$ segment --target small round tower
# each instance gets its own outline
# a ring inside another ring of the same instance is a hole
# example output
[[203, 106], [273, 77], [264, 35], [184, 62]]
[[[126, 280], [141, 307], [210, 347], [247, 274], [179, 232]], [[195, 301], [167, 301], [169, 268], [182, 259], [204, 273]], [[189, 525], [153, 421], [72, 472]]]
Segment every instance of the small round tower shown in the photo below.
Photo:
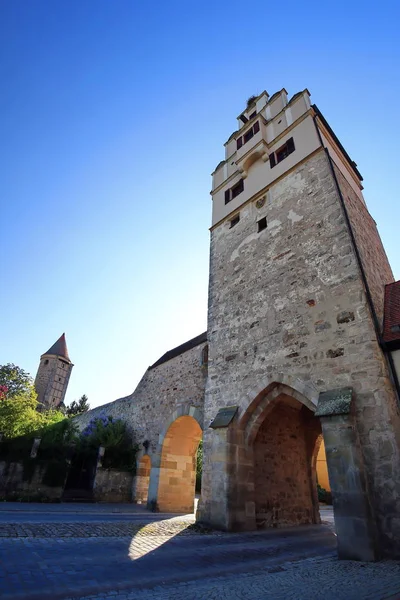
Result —
[[39, 366], [35, 380], [35, 388], [38, 395], [38, 402], [46, 408], [57, 408], [64, 400], [70, 377], [73, 365], [69, 357], [64, 332], [61, 337], [55, 342], [48, 351], [41, 356]]

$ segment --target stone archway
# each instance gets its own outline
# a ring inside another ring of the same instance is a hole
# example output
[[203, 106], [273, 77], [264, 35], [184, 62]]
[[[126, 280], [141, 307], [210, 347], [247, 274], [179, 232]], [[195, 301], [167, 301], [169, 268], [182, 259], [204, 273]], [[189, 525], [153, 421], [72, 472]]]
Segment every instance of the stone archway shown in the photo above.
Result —
[[249, 529], [303, 524], [304, 523], [320, 523], [316, 478], [316, 455], [321, 437], [321, 427], [318, 419], [314, 418], [315, 406], [311, 401], [289, 386], [275, 382], [259, 393], [242, 416], [239, 423], [238, 439], [243, 450], [236, 455], [241, 457], [237, 464], [237, 498], [236, 515], [242, 515], [239, 519], [241, 528]]
[[198, 446], [202, 436], [202, 429], [196, 419], [190, 415], [185, 415], [177, 418], [168, 428], [164, 436], [162, 445], [157, 500], [158, 507], [161, 512], [186, 513], [193, 512], [194, 506], [196, 470], [196, 455]]
[[148, 494], [150, 477], [151, 467], [151, 459], [149, 455], [143, 455], [139, 462], [136, 478], [136, 502], [139, 504], [146, 504], [148, 499]]

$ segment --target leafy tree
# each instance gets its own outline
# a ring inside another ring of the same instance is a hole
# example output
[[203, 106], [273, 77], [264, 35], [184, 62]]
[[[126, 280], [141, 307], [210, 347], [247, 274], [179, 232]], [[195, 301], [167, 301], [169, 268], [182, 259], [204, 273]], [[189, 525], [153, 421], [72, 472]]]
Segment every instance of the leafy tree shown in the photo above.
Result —
[[48, 427], [64, 419], [64, 415], [56, 410], [46, 410], [38, 411], [38, 402], [32, 379], [29, 374], [19, 367], [11, 363], [0, 366], [0, 432], [8, 439], [20, 436], [31, 435], [41, 437], [43, 431]]
[[0, 399], [5, 397], [5, 398], [9, 399], [15, 396], [21, 397], [22, 394], [34, 398], [36, 397], [32, 378], [29, 374], [19, 367], [11, 363], [0, 366]]
[[88, 398], [84, 393], [78, 401], [74, 401], [66, 408], [65, 413], [68, 417], [72, 417], [81, 414], [90, 410], [90, 406], [88, 402]]

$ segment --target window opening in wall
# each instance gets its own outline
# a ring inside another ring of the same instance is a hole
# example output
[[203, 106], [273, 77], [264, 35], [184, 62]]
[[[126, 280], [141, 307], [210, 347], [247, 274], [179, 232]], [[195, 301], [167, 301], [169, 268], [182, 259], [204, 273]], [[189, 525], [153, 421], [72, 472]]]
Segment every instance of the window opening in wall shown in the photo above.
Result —
[[254, 135], [253, 128], [251, 128], [245, 133], [243, 137], [244, 143], [247, 143]]
[[254, 111], [249, 117], [250, 120], [254, 118], [256, 115], [256, 111]]
[[237, 149], [241, 148], [241, 147], [249, 141], [254, 135], [260, 131], [260, 125], [259, 121], [256, 121], [252, 127], [248, 130], [246, 132], [244, 135], [237, 138]]
[[285, 159], [287, 156], [295, 151], [295, 147], [293, 138], [291, 138], [286, 141], [286, 143], [282, 146], [275, 152], [270, 155], [270, 163], [271, 169], [278, 163]]
[[50, 362], [49, 361], [47, 358], [44, 362], [45, 366], [46, 365]]
[[236, 185], [232, 187], [231, 191], [232, 193], [232, 198], [234, 198], [240, 194], [244, 189], [244, 181], [242, 178]]
[[257, 220], [258, 232], [260, 232], [267, 228], [267, 221], [266, 217], [263, 217], [263, 218], [258, 221]]
[[231, 219], [230, 223], [230, 227], [228, 228], [232, 228], [239, 223], [240, 219], [240, 214], [237, 214], [233, 219]]
[[231, 188], [225, 191], [225, 204], [226, 204], [241, 193], [244, 189], [244, 181], [242, 178], [240, 181]]
[[400, 324], [395, 325], [391, 326], [391, 332], [396, 333], [396, 332], [400, 332]]
[[207, 365], [208, 363], [208, 343], [202, 350], [201, 361], [202, 365]]

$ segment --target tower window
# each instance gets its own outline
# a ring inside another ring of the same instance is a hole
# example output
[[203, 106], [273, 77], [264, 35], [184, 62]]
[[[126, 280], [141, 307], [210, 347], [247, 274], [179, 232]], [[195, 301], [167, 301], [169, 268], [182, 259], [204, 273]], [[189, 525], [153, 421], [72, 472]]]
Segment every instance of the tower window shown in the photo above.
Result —
[[249, 117], [250, 120], [254, 118], [256, 115], [256, 111], [254, 111]]
[[44, 362], [45, 366], [46, 365], [50, 362], [49, 361], [47, 358]]
[[295, 147], [293, 138], [289, 138], [284, 145], [279, 148], [276, 152], [271, 153], [270, 158], [270, 165], [272, 169], [277, 164], [286, 158], [287, 156], [295, 151]]
[[241, 193], [244, 189], [244, 181], [242, 178], [240, 181], [231, 188], [225, 191], [225, 205]]
[[258, 222], [257, 220], [258, 232], [260, 232], [267, 228], [267, 221], [266, 217], [262, 217]]
[[237, 138], [237, 149], [239, 149], [251, 139], [254, 135], [260, 131], [260, 125], [259, 121], [256, 121], [252, 127], [248, 130], [246, 132], [244, 135]]
[[240, 219], [240, 214], [237, 214], [230, 222], [230, 227], [228, 228], [232, 228], [239, 223]]

